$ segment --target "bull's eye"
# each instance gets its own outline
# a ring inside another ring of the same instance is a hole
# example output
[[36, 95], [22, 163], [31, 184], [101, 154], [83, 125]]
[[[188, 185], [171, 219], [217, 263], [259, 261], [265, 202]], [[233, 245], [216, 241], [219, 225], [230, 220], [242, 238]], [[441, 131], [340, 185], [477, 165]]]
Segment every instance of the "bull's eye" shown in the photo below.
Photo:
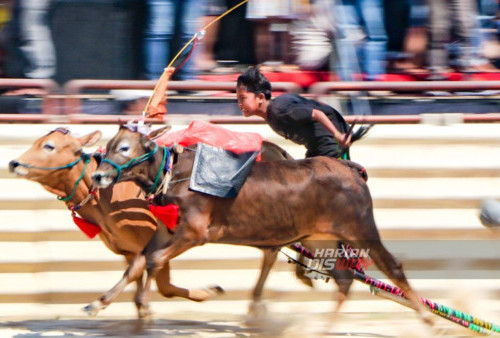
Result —
[[53, 143], [49, 141], [46, 142], [42, 144], [42, 149], [45, 151], [50, 153], [50, 152], [54, 151], [55, 147]]
[[117, 148], [118, 153], [119, 153], [123, 156], [128, 157], [130, 154], [130, 145], [128, 141], [124, 141], [119, 144]]

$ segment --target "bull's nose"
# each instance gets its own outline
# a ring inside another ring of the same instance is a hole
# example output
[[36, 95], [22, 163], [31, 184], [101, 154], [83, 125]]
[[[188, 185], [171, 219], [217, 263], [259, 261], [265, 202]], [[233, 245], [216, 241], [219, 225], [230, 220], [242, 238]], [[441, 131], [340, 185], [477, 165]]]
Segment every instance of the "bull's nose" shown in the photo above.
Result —
[[19, 161], [13, 160], [9, 162], [9, 170], [10, 172], [14, 172], [14, 169], [19, 166], [20, 163], [18, 162]]
[[103, 177], [103, 175], [101, 173], [97, 172], [95, 174], [94, 172], [91, 176], [94, 183], [100, 183]]

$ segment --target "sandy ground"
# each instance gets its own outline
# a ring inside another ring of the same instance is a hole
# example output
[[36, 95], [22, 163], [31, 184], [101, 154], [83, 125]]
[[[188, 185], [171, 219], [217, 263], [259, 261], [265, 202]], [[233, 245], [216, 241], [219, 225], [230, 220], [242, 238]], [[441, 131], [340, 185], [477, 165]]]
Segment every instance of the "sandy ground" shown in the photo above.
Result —
[[212, 314], [201, 312], [187, 312], [171, 315], [167, 318], [158, 318], [149, 323], [134, 319], [112, 318], [92, 319], [63, 317], [55, 319], [22, 319], [5, 321], [0, 324], [0, 336], [5, 337], [40, 337], [63, 336], [97, 336], [120, 337], [141, 336], [160, 337], [164, 336], [179, 337], [320, 337], [342, 337], [346, 336], [363, 337], [424, 337], [435, 336], [454, 337], [458, 336], [465, 337], [473, 335], [473, 333], [460, 327], [442, 320], [438, 320], [433, 329], [423, 326], [414, 313], [385, 312], [381, 313], [341, 313], [336, 320], [336, 324], [332, 323], [330, 314], [309, 314], [301, 313], [268, 315], [266, 319], [256, 325], [248, 325], [245, 320], [245, 316], [236, 316], [228, 313]]
[[[335, 316], [328, 311], [332, 306], [332, 302], [267, 302], [267, 312], [261, 321], [249, 321], [246, 313], [248, 301], [211, 301], [203, 303], [181, 302], [155, 302], [151, 305], [155, 313], [154, 319], [150, 321], [143, 321], [135, 319], [133, 306], [129, 303], [116, 303], [99, 313], [97, 317], [87, 317], [81, 312], [78, 304], [39, 307], [39, 313], [26, 316], [16, 315], [13, 307], [13, 315], [0, 322], [0, 337], [58, 337], [91, 336], [124, 337], [146, 336], [151, 337], [333, 337], [343, 337], [347, 336], [362, 337], [473, 337], [475, 333], [440, 317], [434, 316], [434, 328], [424, 325], [414, 311], [388, 300], [381, 300], [374, 296], [374, 300], [364, 301], [351, 301], [345, 304], [344, 310]], [[490, 313], [482, 319], [492, 319], [499, 316], [500, 310], [496, 301]], [[18, 312], [23, 305], [15, 304]]]

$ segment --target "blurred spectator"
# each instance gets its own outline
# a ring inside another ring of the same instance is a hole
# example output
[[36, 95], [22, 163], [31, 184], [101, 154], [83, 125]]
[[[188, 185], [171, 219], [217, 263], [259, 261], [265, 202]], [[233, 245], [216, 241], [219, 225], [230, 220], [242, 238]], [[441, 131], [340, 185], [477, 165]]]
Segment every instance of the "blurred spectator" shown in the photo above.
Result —
[[479, 39], [477, 39], [477, 48], [482, 50], [485, 57], [489, 59], [500, 59], [499, 27], [498, 24], [499, 4], [498, 0], [478, 0], [478, 8], [479, 14], [477, 22], [477, 26]]
[[[339, 75], [345, 80], [351, 80], [355, 79], [355, 74], [361, 72], [365, 73], [365, 80], [377, 80], [381, 75], [385, 73], [386, 61], [387, 37], [384, 25], [384, 17], [382, 5], [382, 0], [335, 0], [335, 15], [338, 22], [339, 32], [340, 36], [337, 41]], [[359, 53], [352, 48], [354, 44], [359, 45]]]
[[398, 64], [407, 59], [407, 55], [404, 52], [404, 44], [409, 26], [410, 16], [410, 0], [383, 0], [384, 17], [384, 21], [388, 39], [387, 44], [387, 52], [388, 68], [394, 67], [392, 68], [399, 69]]
[[317, 0], [312, 4], [308, 15], [301, 19], [296, 20], [292, 22], [290, 33], [292, 37], [292, 47], [294, 51], [297, 65], [302, 69], [313, 70], [318, 70], [327, 69], [331, 64], [333, 48], [332, 43], [336, 32], [334, 11], [333, 4], [330, 0]]
[[5, 44], [7, 52], [7, 56], [6, 75], [13, 77], [44, 78], [51, 78], [55, 75], [56, 63], [55, 51], [48, 20], [49, 20], [50, 10], [52, 4], [52, 0], [15, 0], [11, 19], [3, 33], [2, 39]]
[[[239, 7], [230, 14], [220, 21], [214, 52], [216, 60], [225, 61], [230, 65], [235, 63], [244, 64], [255, 64], [255, 41], [254, 24], [246, 18], [247, 7], [248, 3], [246, 3]], [[242, 0], [224, 0], [225, 9], [231, 8], [240, 3]], [[230, 71], [230, 69], [219, 69], [223, 71]]]
[[[146, 79], [158, 79], [169, 62], [182, 47], [186, 42], [190, 40], [200, 27], [200, 19], [203, 9], [196, 0], [146, 0], [147, 11], [146, 16], [146, 23], [143, 46], [144, 50], [144, 66]], [[176, 75], [181, 79], [186, 79], [194, 77], [196, 71], [193, 62], [193, 58], [189, 58]]]
[[[410, 0], [410, 26], [406, 36], [405, 47], [405, 51], [408, 53], [410, 62], [414, 65], [417, 73], [427, 72], [424, 68], [426, 64], [427, 43], [428, 39], [427, 34], [428, 7], [426, 3], [427, 0]], [[410, 68], [414, 68], [411, 65]]]
[[[414, 11], [415, 7], [414, 0], [384, 0], [384, 7], [385, 25], [388, 37], [387, 52], [387, 73], [404, 73], [413, 74], [424, 73], [427, 72], [418, 65], [415, 56], [425, 49], [425, 28], [425, 20], [416, 20]], [[422, 44], [421, 36], [424, 39]]]
[[11, 1], [7, 1], [0, 4], [0, 77], [4, 77], [6, 75], [5, 72], [6, 46], [7, 39], [6, 32], [7, 31], [6, 27], [9, 22], [11, 18], [11, 11], [12, 5]]
[[427, 15], [428, 11], [427, 9], [426, 0], [384, 0], [384, 5], [385, 23], [388, 36], [388, 63], [387, 67], [388, 73], [403, 73], [416, 75], [419, 74], [427, 74], [427, 70], [423, 68], [425, 64], [425, 59], [427, 39], [426, 33]]
[[[202, 71], [210, 71], [216, 69], [217, 63], [214, 54], [219, 28], [219, 22], [215, 21], [205, 32], [205, 35], [200, 42], [197, 55], [196, 56], [196, 64], [198, 69]], [[209, 24], [226, 10], [225, 3], [223, 0], [204, 0], [205, 4], [204, 15], [201, 21], [201, 27], [204, 27]]]
[[[450, 71], [450, 66], [455, 67], [458, 71], [465, 72], [485, 72], [498, 71], [481, 54], [477, 47], [478, 43], [473, 40], [479, 38], [475, 29], [478, 13], [475, 1], [467, 0], [428, 0], [429, 12], [429, 35], [427, 61], [428, 59], [428, 66], [431, 72], [429, 79], [445, 79], [442, 74]], [[453, 62], [450, 58], [451, 49], [456, 54]], [[456, 37], [456, 41], [450, 43], [452, 31]]]

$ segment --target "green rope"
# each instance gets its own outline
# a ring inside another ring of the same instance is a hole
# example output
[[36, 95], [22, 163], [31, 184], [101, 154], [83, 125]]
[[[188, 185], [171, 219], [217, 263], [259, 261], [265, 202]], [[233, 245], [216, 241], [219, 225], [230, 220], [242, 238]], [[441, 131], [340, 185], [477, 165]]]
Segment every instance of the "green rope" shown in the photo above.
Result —
[[117, 173], [117, 178], [116, 176], [115, 182], [118, 182], [120, 180], [122, 172], [123, 169], [127, 169], [144, 162], [145, 161], [152, 157], [157, 152], [158, 148], [158, 144], [154, 141], [155, 148], [151, 151], [137, 157], [133, 158], [123, 165], [120, 165], [113, 161], [107, 158], [105, 158], [100, 162], [103, 163], [108, 163], [112, 165]]
[[81, 159], [84, 157], [85, 157], [84, 168], [80, 176], [76, 181], [73, 188], [72, 193], [68, 196], [64, 198], [58, 196], [57, 199], [63, 201], [67, 201], [71, 200], [76, 192], [78, 186], [80, 182], [83, 178], [85, 174], [87, 168], [90, 161], [90, 157], [88, 155], [84, 154], [81, 155], [83, 156], [79, 159]]
[[163, 156], [161, 165], [158, 171], [158, 173], [155, 179], [154, 184], [151, 189], [150, 192], [150, 193], [154, 193], [157, 187], [161, 174], [163, 171], [165, 167], [166, 161], [168, 156], [167, 155], [167, 148], [165, 147], [163, 147]]

